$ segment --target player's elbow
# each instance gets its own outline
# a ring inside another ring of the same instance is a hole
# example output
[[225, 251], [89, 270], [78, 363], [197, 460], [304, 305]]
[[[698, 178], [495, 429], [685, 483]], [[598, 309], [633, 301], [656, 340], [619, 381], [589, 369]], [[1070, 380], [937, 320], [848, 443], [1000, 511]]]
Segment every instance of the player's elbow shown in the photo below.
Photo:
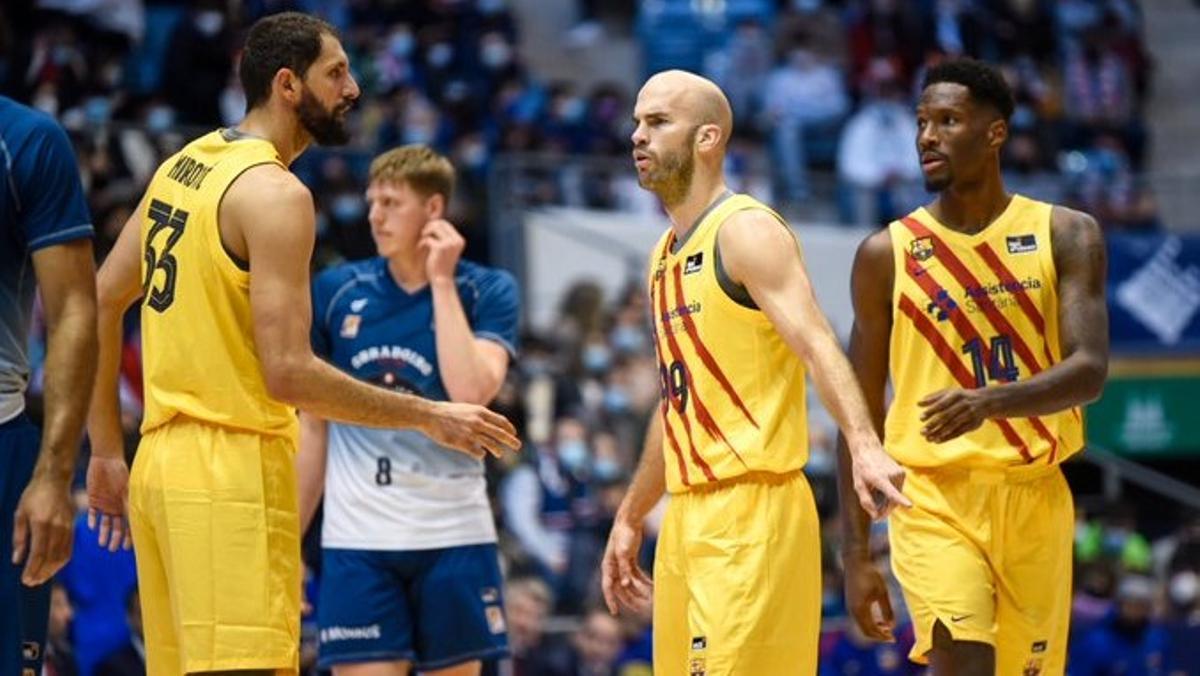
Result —
[[475, 381], [453, 384], [446, 382], [447, 395], [450, 401], [457, 403], [467, 403], [481, 405], [486, 405], [494, 398], [499, 388], [498, 384]]
[[304, 398], [305, 366], [304, 360], [277, 353], [270, 356], [263, 355], [262, 362], [264, 381], [268, 394], [276, 400], [296, 406], [302, 406]]
[[1107, 377], [1107, 364], [1105, 359], [1096, 357], [1086, 359], [1082, 368], [1081, 383], [1083, 399], [1083, 403], [1092, 403], [1099, 399], [1102, 395]]

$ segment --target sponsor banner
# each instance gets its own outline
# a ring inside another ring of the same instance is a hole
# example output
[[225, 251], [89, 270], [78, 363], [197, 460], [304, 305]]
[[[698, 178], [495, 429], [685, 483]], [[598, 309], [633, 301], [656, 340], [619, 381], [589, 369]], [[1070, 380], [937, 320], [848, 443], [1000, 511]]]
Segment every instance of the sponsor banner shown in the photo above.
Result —
[[1108, 301], [1110, 313], [1110, 334], [1114, 353], [1120, 354], [1200, 356], [1200, 236], [1180, 236], [1173, 234], [1108, 234]]

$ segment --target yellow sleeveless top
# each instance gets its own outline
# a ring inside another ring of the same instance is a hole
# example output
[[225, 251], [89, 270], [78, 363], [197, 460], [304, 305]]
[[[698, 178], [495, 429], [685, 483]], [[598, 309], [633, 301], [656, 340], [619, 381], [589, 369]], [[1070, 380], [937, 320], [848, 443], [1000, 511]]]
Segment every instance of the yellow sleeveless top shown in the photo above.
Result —
[[677, 493], [754, 472], [786, 473], [802, 468], [808, 457], [804, 363], [792, 352], [763, 312], [733, 300], [718, 281], [717, 234], [722, 224], [735, 212], [752, 208], [766, 211], [786, 226], [781, 216], [747, 195], [727, 195], [704, 214], [675, 252], [674, 230], [667, 229], [651, 255], [648, 284], [662, 394], [663, 448], [668, 492]]
[[146, 433], [181, 415], [205, 422], [269, 435], [296, 436], [298, 426], [294, 409], [269, 397], [255, 346], [249, 295], [249, 273], [223, 247], [218, 226], [218, 209], [228, 187], [245, 170], [268, 162], [284, 166], [273, 145], [263, 139], [240, 137], [218, 130], [196, 139], [160, 165], [147, 189], [141, 228], [143, 295], [141, 311], [145, 405], [142, 433]]
[[1051, 205], [1015, 195], [1001, 216], [981, 232], [969, 235], [944, 227], [924, 207], [889, 225], [895, 270], [890, 343], [890, 367], [894, 398], [886, 416], [885, 445], [891, 455], [902, 464], [921, 468], [957, 464], [982, 467], [1061, 462], [1083, 446], [1083, 421], [1079, 407], [1039, 417], [986, 420], [981, 427], [943, 444], [928, 443], [921, 434], [921, 411], [917, 402], [932, 392], [949, 388], [973, 388], [1027, 378], [1060, 361], [1057, 280], [1051, 244]]

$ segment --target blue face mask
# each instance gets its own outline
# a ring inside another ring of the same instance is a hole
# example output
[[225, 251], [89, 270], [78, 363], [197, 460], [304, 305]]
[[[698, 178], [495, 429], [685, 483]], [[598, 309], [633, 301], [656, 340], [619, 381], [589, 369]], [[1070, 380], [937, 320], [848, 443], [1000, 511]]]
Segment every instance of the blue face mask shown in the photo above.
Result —
[[571, 471], [577, 471], [584, 467], [588, 458], [588, 450], [586, 444], [581, 440], [569, 440], [561, 442], [558, 446], [558, 455], [560, 463], [567, 469]]
[[592, 471], [595, 478], [601, 481], [611, 481], [619, 478], [622, 473], [620, 465], [617, 461], [611, 458], [603, 457], [605, 458], [598, 458], [594, 461]]
[[158, 133], [164, 132], [170, 128], [174, 122], [174, 112], [171, 108], [164, 106], [157, 106], [149, 111], [146, 118], [146, 126], [150, 131]]
[[407, 32], [398, 32], [393, 34], [389, 41], [389, 50], [394, 57], [401, 58], [405, 58], [411, 53], [415, 43], [413, 35]]
[[454, 57], [454, 51], [452, 46], [447, 43], [436, 43], [430, 47], [426, 55], [430, 65], [436, 68], [442, 68], [448, 65]]
[[636, 353], [641, 351], [644, 347], [646, 342], [644, 333], [639, 329], [634, 326], [619, 326], [612, 332], [611, 341], [613, 345], [619, 352], [628, 353]]
[[585, 347], [582, 357], [583, 366], [588, 372], [597, 373], [607, 370], [611, 363], [611, 356], [607, 347], [603, 345], [593, 344]]
[[626, 411], [629, 407], [629, 397], [623, 390], [615, 388], [610, 388], [604, 393], [603, 404], [607, 410], [614, 413]]
[[359, 220], [365, 211], [365, 205], [361, 199], [356, 196], [348, 194], [337, 196], [333, 201], [330, 211], [334, 219], [343, 223], [351, 223]]

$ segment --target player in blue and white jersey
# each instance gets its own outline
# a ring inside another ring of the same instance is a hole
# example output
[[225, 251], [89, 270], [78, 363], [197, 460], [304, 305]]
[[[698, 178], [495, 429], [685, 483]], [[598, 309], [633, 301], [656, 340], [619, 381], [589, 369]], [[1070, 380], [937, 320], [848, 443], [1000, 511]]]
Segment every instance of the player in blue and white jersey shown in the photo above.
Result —
[[[320, 665], [340, 676], [399, 675], [415, 669], [425, 674], [468, 676], [480, 673], [482, 661], [508, 654], [495, 526], [486, 493], [482, 447], [474, 456], [441, 446], [419, 432], [375, 429], [339, 424], [302, 414], [299, 470], [302, 525], [307, 528], [324, 489], [322, 580], [318, 606]], [[486, 404], [498, 393], [514, 354], [519, 312], [516, 284], [508, 273], [459, 259], [466, 242], [444, 215], [455, 183], [450, 161], [423, 146], [406, 146], [386, 152], [372, 162], [367, 193], [371, 230], [380, 256], [327, 270], [313, 281], [313, 351], [359, 379], [437, 400]]]

